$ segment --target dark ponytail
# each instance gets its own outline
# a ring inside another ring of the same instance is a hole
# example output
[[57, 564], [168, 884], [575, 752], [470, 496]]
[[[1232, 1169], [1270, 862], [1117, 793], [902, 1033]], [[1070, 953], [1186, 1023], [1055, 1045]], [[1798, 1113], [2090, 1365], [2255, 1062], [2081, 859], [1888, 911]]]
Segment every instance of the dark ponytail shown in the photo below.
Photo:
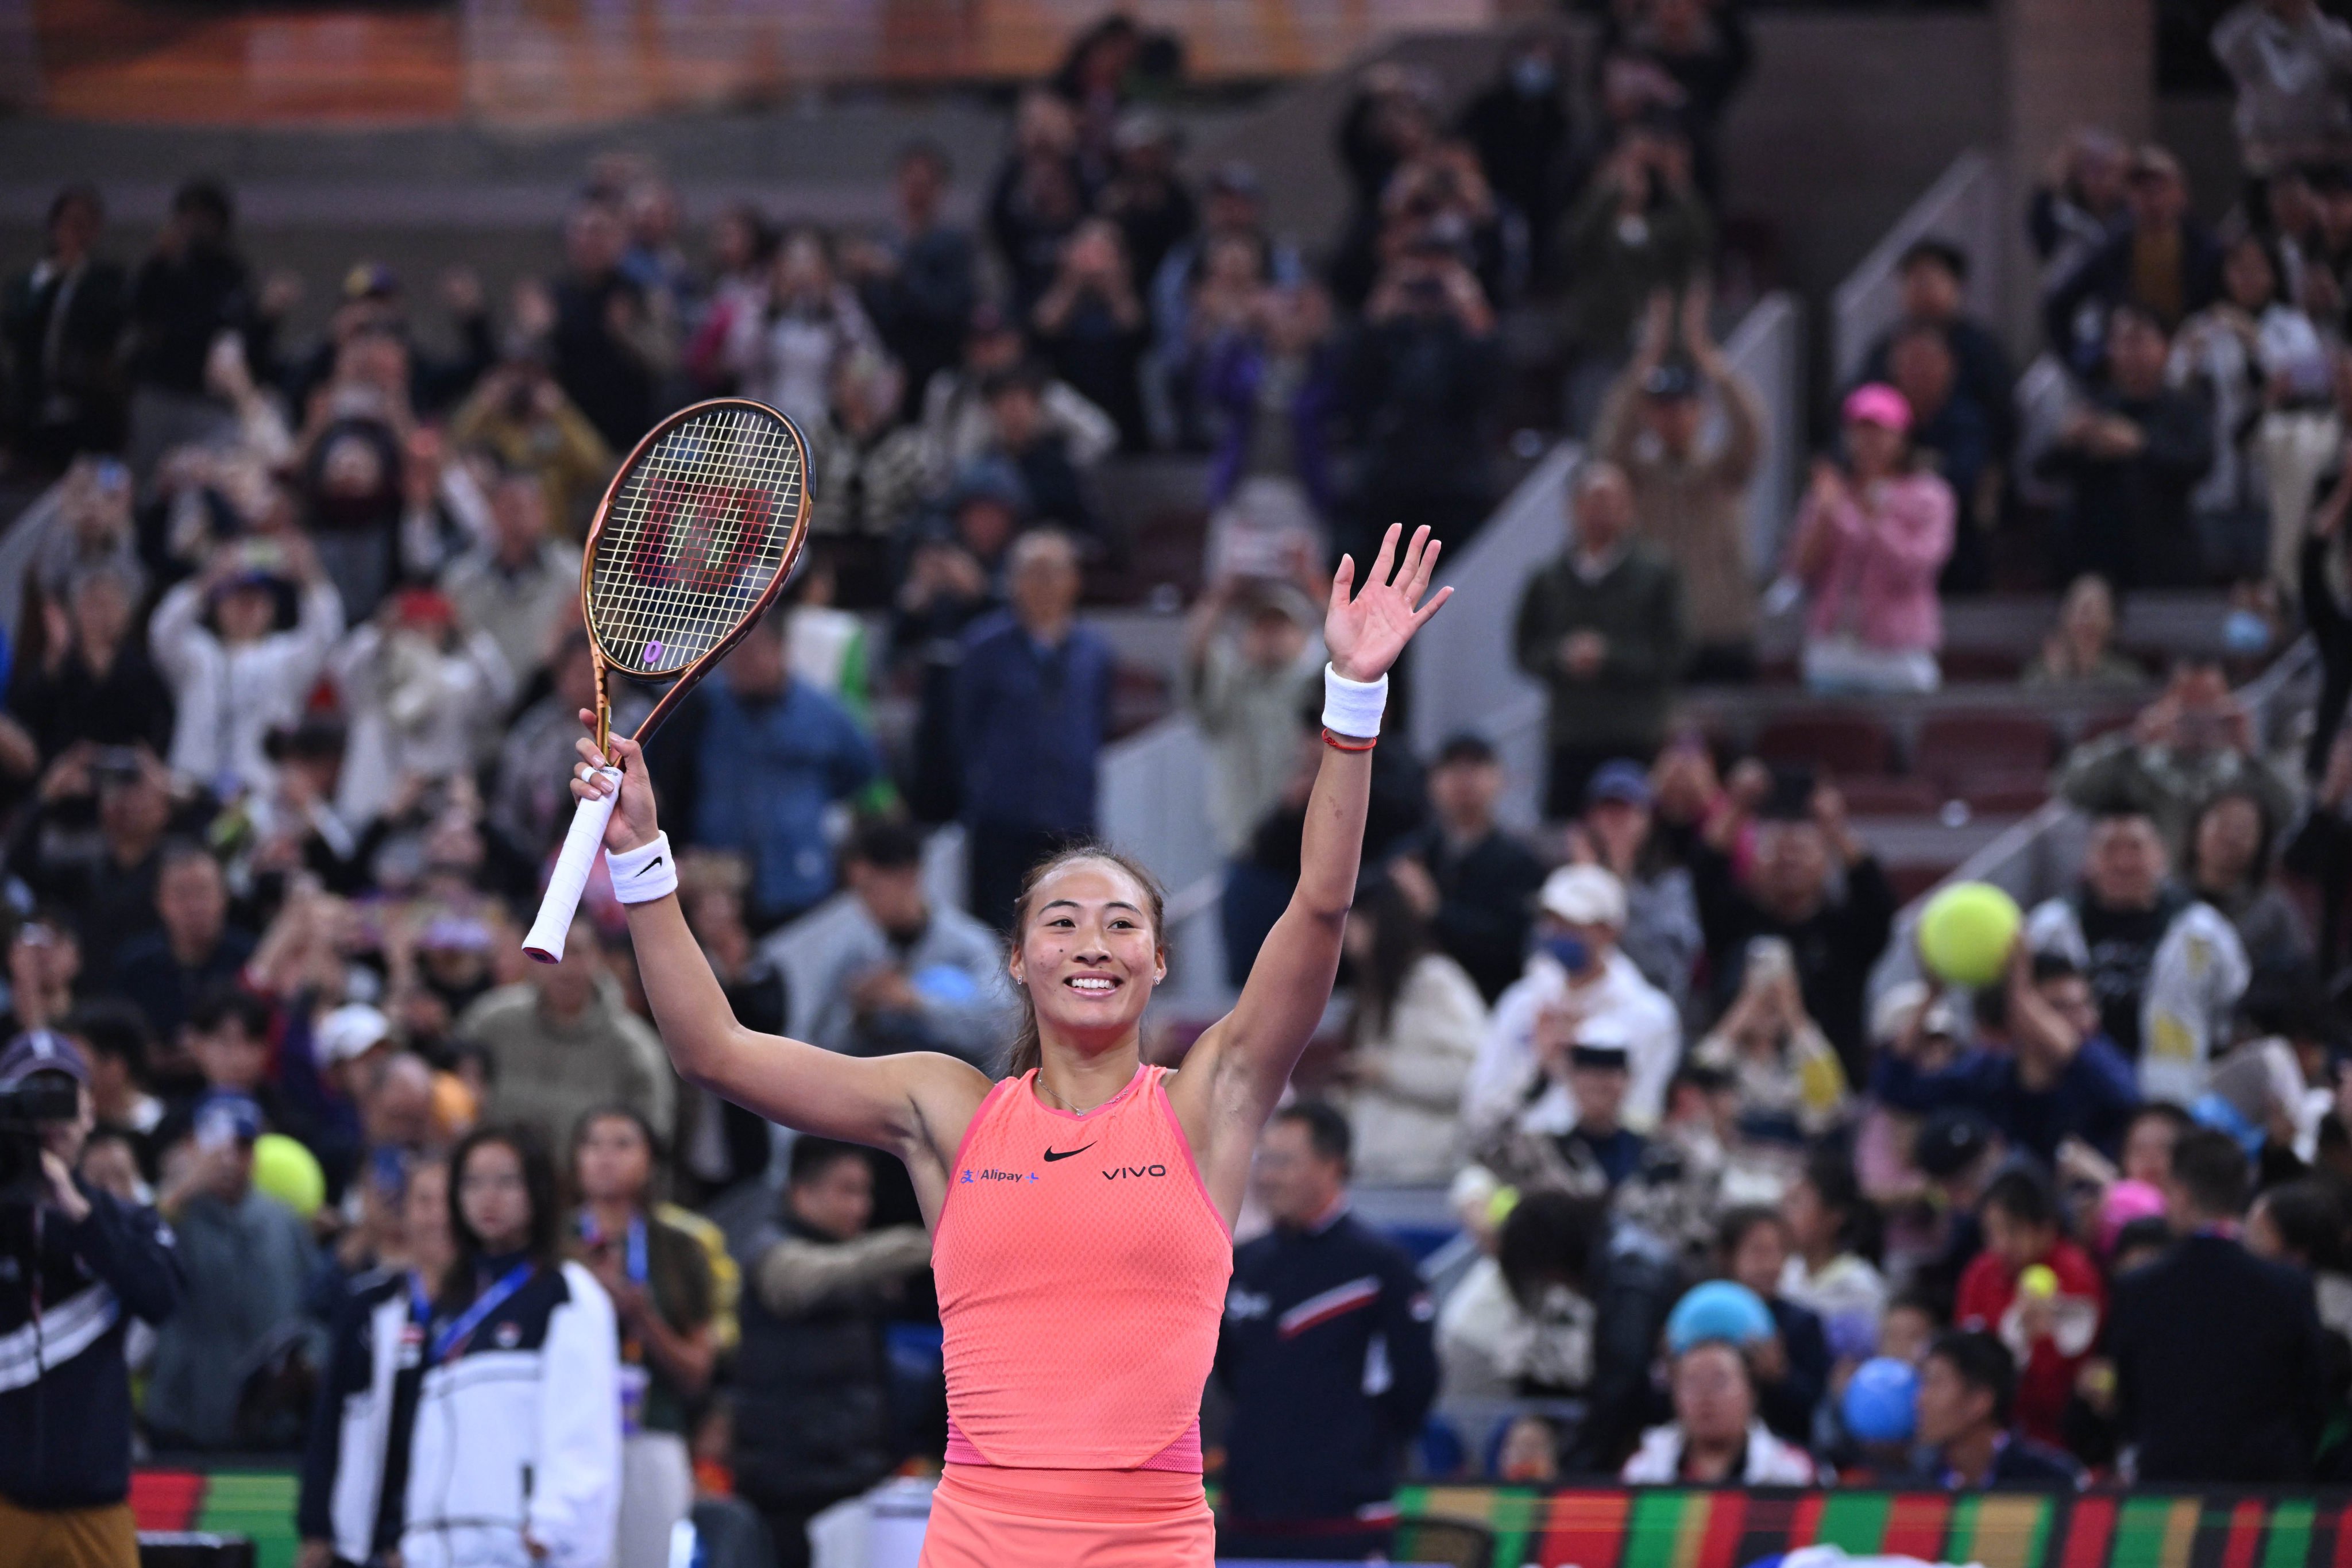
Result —
[[[1052, 855], [1033, 868], [1024, 881], [1015, 905], [1007, 954], [1019, 951], [1037, 889], [1045, 880], [1066, 867], [1080, 861], [1099, 860], [1116, 867], [1135, 880], [1145, 893], [1155, 945], [1165, 950], [1165, 894], [1156, 876], [1133, 858], [1105, 844], [1090, 840], [1076, 843]], [[1018, 987], [1022, 1010], [1022, 1019], [1004, 1059], [1003, 1076], [1015, 1079], [1041, 1065], [1042, 1043], [1035, 1007], [1025, 985]]]

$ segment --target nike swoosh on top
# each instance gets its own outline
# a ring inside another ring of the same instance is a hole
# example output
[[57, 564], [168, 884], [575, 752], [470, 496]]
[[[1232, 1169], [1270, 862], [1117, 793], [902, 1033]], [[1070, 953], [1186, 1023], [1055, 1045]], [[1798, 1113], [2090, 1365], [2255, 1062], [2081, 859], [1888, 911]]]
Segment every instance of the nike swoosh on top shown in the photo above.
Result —
[[1049, 1148], [1044, 1152], [1044, 1159], [1049, 1163], [1071, 1157], [1093, 1147], [1092, 1143], [1067, 1151], [1055, 1151]]

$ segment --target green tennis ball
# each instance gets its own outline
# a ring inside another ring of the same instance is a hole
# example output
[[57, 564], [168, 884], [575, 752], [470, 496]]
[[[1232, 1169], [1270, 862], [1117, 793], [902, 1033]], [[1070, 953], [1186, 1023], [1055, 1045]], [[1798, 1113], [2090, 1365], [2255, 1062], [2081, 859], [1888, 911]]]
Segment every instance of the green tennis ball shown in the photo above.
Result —
[[267, 1133], [256, 1140], [253, 1153], [252, 1179], [255, 1188], [286, 1204], [305, 1220], [311, 1218], [325, 1201], [325, 1176], [315, 1158], [301, 1143], [283, 1134]]
[[2022, 921], [2018, 904], [2005, 890], [1986, 882], [1973, 881], [1948, 885], [1931, 897], [1922, 913], [1917, 931], [1919, 952], [1927, 968], [1946, 984], [1968, 987], [1986, 986], [2000, 979]]

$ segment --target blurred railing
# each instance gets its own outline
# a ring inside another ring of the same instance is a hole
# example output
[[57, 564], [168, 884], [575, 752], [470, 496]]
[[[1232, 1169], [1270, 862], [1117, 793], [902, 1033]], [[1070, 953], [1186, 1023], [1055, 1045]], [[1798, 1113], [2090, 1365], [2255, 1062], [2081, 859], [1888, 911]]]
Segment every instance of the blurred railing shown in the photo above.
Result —
[[1796, 295], [1783, 291], [1765, 296], [1744, 316], [1725, 344], [1726, 358], [1761, 395], [1768, 415], [1767, 438], [1761, 462], [1749, 493], [1747, 534], [1750, 567], [1758, 583], [1768, 582], [1779, 562], [1782, 542], [1805, 470], [1807, 440], [1805, 350], [1802, 310]]
[[1923, 237], [1938, 237], [1957, 245], [1969, 259], [1965, 309], [1979, 320], [2001, 321], [2001, 263], [2005, 248], [2006, 217], [1997, 165], [1982, 150], [1964, 152], [1898, 220], [1836, 289], [1831, 305], [1831, 362], [1838, 387], [1849, 386], [1857, 377], [1871, 344], [1900, 317], [1899, 262], [1904, 252]]

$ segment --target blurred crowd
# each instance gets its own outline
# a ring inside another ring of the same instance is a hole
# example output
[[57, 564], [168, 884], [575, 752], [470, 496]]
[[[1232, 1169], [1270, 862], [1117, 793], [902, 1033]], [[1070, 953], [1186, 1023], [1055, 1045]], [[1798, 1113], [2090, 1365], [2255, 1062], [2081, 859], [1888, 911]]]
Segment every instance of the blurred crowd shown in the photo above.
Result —
[[[308, 1450], [305, 1563], [362, 1559], [337, 1510], [357, 1331], [398, 1280], [494, 1251], [465, 1184], [528, 1193], [523, 1226], [609, 1296], [629, 1411], [621, 1568], [667, 1562], [667, 1528], [697, 1493], [747, 1499], [789, 1564], [806, 1520], [944, 1436], [927, 1249], [904, 1173], [878, 1156], [772, 1130], [670, 1072], [608, 887], [594, 882], [561, 964], [526, 966], [519, 931], [569, 815], [565, 779], [593, 677], [576, 602], [582, 533], [616, 460], [667, 410], [732, 393], [782, 409], [808, 438], [814, 543], [782, 606], [662, 730], [652, 753], [689, 919], [745, 1024], [856, 1055], [942, 1049], [993, 1068], [1012, 1016], [1000, 936], [1028, 865], [1098, 825], [1095, 774], [1137, 676], [1090, 614], [1147, 546], [1106, 483], [1139, 454], [1192, 453], [1209, 523], [1173, 688], [1207, 748], [1224, 962], [1240, 976], [1297, 880], [1330, 564], [1395, 521], [1466, 543], [1496, 505], [1505, 397], [1538, 364], [1547, 424], [1584, 439], [1559, 551], [1511, 606], [1513, 657], [1549, 699], [1538, 827], [1507, 826], [1504, 763], [1480, 734], [1381, 749], [1339, 1011], [1269, 1136], [1215, 1394], [1233, 1495], [1273, 1525], [1298, 1496], [1343, 1511], [1387, 1496], [1402, 1449], [1430, 1475], [1635, 1480], [2299, 1481], [2352, 1474], [2352, 1092], [2340, 985], [2352, 877], [2352, 623], [2342, 586], [2352, 287], [2352, 31], [2301, 0], [2247, 0], [2213, 35], [2239, 82], [2245, 188], [2209, 230], [2172, 155], [2087, 132], [2063, 148], [2024, 216], [2042, 260], [2042, 353], [2023, 374], [1967, 302], [1972, 257], [1932, 237], [1901, 258], [1901, 318], [1867, 353], [1778, 562], [1752, 559], [1747, 521], [1769, 418], [1715, 333], [1725, 229], [1721, 120], [1751, 64], [1737, 0], [1643, 0], [1612, 8], [1587, 58], [1529, 34], [1462, 104], [1392, 64], [1362, 74], [1335, 131], [1349, 216], [1313, 258], [1276, 228], [1249, 165], [1191, 166], [1162, 95], [1168, 42], [1114, 17], [1020, 100], [971, 229], [950, 218], [957, 158], [919, 142], [898, 155], [889, 224], [834, 230], [733, 205], [689, 237], [676, 191], [642, 162], [601, 161], [563, 224], [562, 269], [495, 301], [463, 270], [422, 299], [383, 265], [354, 264], [315, 338], [292, 331], [300, 282], [247, 258], [225, 185], [189, 181], [148, 256], [119, 261], [95, 188], [58, 194], [42, 260], [5, 286], [6, 479], [27, 502], [0, 535], [7, 1036], [85, 1085], [96, 1113], [82, 1182], [170, 1220], [186, 1287], [177, 1312], [132, 1341], [143, 1439], [161, 1449]], [[1874, 985], [1901, 900], [1828, 771], [1750, 758], [1689, 720], [1690, 687], [1778, 679], [1758, 627], [1801, 611], [1799, 679], [1822, 694], [1936, 690], [1947, 596], [2044, 584], [2066, 594], [2021, 691], [2099, 695], [2132, 711], [2048, 781], [2088, 823], [2078, 871], [2028, 917], [1994, 984]], [[1377, 1390], [1362, 1341], [1272, 1333], [1354, 1183], [1444, 1190], [1465, 1238], [1423, 1271], [1369, 1225], [1333, 1241], [1385, 1303]], [[2152, 668], [2117, 645], [2118, 596], [2158, 587], [2226, 591], [2226, 653]], [[2230, 686], [2305, 627], [2326, 675], [2309, 725], [2260, 733]], [[1325, 1396], [1366, 1402], [1352, 1459], [1278, 1437]], [[965, 908], [943, 900], [929, 826], [961, 825]]]

